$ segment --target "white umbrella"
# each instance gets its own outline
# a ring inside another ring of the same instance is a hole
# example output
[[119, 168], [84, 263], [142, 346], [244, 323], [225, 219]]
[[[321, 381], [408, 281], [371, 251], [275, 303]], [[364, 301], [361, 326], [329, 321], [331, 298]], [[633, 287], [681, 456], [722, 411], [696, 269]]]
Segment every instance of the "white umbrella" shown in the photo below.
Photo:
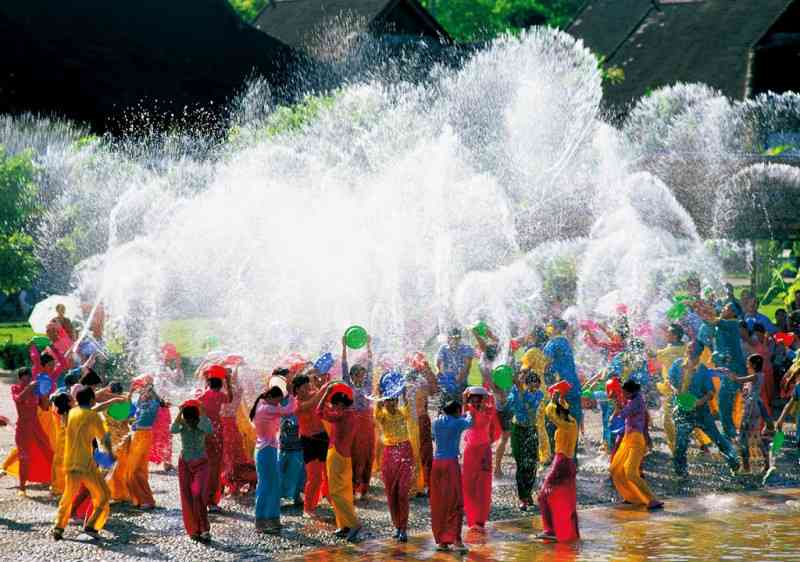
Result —
[[57, 316], [56, 309], [56, 305], [63, 304], [65, 307], [65, 316], [73, 320], [82, 318], [80, 303], [78, 299], [72, 296], [52, 295], [35, 305], [29, 317], [29, 323], [32, 329], [36, 333], [45, 333], [48, 323]]

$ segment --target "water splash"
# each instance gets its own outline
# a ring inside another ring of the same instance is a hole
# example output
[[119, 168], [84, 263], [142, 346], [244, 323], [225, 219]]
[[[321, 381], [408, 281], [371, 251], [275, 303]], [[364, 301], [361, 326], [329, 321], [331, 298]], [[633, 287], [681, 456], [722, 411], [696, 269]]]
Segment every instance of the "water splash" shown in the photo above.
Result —
[[[643, 319], [663, 315], [663, 300], [688, 272], [698, 273], [709, 282], [720, 277], [720, 265], [703, 244], [694, 220], [721, 188], [758, 175], [756, 168], [728, 180], [744, 167], [742, 153], [771, 126], [758, 117], [775, 98], [735, 104], [705, 86], [677, 85], [641, 100], [621, 130], [604, 123], [600, 117], [601, 79], [594, 56], [576, 39], [552, 29], [536, 28], [515, 38], [500, 38], [458, 68], [434, 67], [423, 84], [376, 76], [373, 66], [365, 79], [350, 79], [305, 127], [282, 135], [264, 134], [272, 110], [258, 81], [238, 102], [234, 136], [222, 142], [202, 134], [140, 136], [136, 142], [100, 142], [62, 156], [60, 168], [43, 157], [43, 174], [63, 173], [63, 186], [55, 196], [46, 237], [69, 219], [61, 209], [71, 207], [86, 231], [78, 256], [86, 259], [75, 268], [74, 289], [91, 302], [103, 301], [114, 331], [128, 341], [141, 368], [152, 369], [157, 360], [158, 326], [167, 319], [204, 317], [218, 320], [221, 339], [259, 362], [297, 348], [311, 354], [336, 346], [344, 327], [359, 322], [381, 337], [388, 354], [396, 360], [454, 322], [466, 324], [485, 317], [502, 337], [540, 321], [558, 299], [578, 317], [597, 313], [597, 303], [611, 295], [625, 302]], [[788, 100], [772, 123], [786, 123], [795, 106]], [[720, 202], [718, 220], [731, 220]], [[18, 135], [13, 126], [3, 131], [5, 138]]]

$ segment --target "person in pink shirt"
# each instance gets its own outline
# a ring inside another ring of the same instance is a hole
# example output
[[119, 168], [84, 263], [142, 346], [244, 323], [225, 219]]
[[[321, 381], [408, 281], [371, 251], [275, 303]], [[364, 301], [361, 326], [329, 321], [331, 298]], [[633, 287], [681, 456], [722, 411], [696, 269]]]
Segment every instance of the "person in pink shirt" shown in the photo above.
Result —
[[284, 406], [282, 403], [285, 385], [279, 385], [280, 377], [272, 377], [267, 391], [258, 396], [250, 412], [250, 418], [255, 428], [256, 434], [255, 456], [258, 479], [255, 506], [255, 524], [258, 531], [276, 533], [280, 531], [281, 470], [278, 461], [279, 436], [282, 417], [294, 414], [296, 407], [296, 399], [291, 395]]
[[37, 392], [38, 383], [32, 377], [30, 369], [24, 368], [18, 370], [18, 383], [11, 386], [12, 397], [17, 408], [18, 420], [16, 425], [15, 440], [18, 453], [19, 467], [19, 494], [24, 496], [26, 492], [26, 485], [28, 481], [49, 483], [51, 478], [51, 465], [53, 457], [53, 451], [48, 438], [40, 424], [37, 412], [39, 408], [46, 410], [49, 405], [47, 401], [47, 396], [40, 396]]

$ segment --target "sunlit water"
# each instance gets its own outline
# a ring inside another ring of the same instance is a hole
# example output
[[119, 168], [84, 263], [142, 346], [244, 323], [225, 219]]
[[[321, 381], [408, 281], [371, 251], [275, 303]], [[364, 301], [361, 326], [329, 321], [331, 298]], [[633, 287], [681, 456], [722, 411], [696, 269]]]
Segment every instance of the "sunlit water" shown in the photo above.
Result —
[[[569, 320], [611, 316], [617, 303], [627, 303], [635, 323], [662, 321], [672, 293], [691, 271], [706, 285], [720, 287], [721, 265], [700, 237], [691, 215], [706, 217], [714, 227], [736, 219], [736, 202], [746, 199], [760, 181], [800, 186], [800, 176], [788, 166], [749, 166], [741, 154], [756, 149], [769, 132], [793, 126], [800, 115], [798, 97], [790, 94], [734, 103], [703, 85], [678, 85], [659, 90], [638, 102], [620, 129], [603, 121], [601, 75], [594, 56], [577, 40], [553, 29], [536, 28], [516, 38], [500, 38], [457, 68], [433, 69], [425, 83], [405, 83], [392, 74], [351, 74], [330, 105], [302, 130], [276, 136], [265, 135], [264, 120], [272, 111], [259, 82], [238, 102], [229, 138], [219, 143], [200, 130], [177, 134], [142, 130], [134, 141], [75, 143], [81, 132], [63, 124], [34, 119], [4, 119], [0, 124], [0, 142], [12, 150], [33, 147], [47, 194], [47, 213], [40, 222], [40, 248], [51, 286], [61, 290], [66, 278], [85, 302], [105, 304], [110, 333], [125, 341], [127, 350], [141, 371], [157, 369], [160, 327], [170, 319], [212, 318], [223, 346], [242, 352], [251, 363], [270, 368], [278, 356], [296, 350], [311, 356], [337, 347], [343, 328], [356, 322], [367, 327], [388, 364], [423, 346], [453, 323], [464, 325], [484, 318], [502, 339], [552, 314], [552, 300], [561, 299]], [[69, 251], [83, 261], [73, 270], [57, 240], [61, 232], [78, 223], [81, 235]], [[601, 362], [578, 341], [578, 355], [587, 369]], [[563, 287], [552, 281], [562, 273], [572, 281]]]
[[[643, 560], [682, 561], [728, 560], [741, 561], [783, 561], [800, 560], [800, 490], [774, 490], [745, 494], [710, 496], [688, 499], [669, 500], [663, 512], [649, 513], [628, 507], [607, 507], [584, 510], [578, 513], [582, 540], [575, 544], [543, 544], [532, 537], [542, 529], [537, 517], [491, 524], [486, 536], [468, 532], [463, 536], [471, 551], [462, 559], [515, 561], [544, 560], [571, 561], [636, 561]], [[437, 553], [431, 537], [412, 537], [407, 545], [398, 545], [390, 541], [366, 543], [362, 546], [315, 552], [296, 559], [315, 560], [451, 560], [459, 557], [452, 553]]]

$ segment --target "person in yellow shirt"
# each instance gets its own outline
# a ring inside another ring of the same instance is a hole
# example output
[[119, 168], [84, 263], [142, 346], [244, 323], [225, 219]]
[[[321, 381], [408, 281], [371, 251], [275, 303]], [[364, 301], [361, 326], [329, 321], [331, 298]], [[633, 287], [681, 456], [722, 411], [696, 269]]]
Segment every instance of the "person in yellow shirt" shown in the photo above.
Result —
[[102, 529], [106, 522], [109, 514], [110, 491], [93, 457], [92, 441], [95, 439], [102, 443], [108, 453], [111, 449], [111, 438], [103, 421], [98, 413], [92, 410], [95, 400], [95, 393], [90, 387], [80, 386], [76, 394], [77, 407], [70, 410], [65, 431], [64, 453], [65, 487], [59, 504], [54, 526], [50, 534], [55, 541], [61, 540], [70, 515], [73, 499], [82, 485], [86, 487], [91, 495], [93, 507], [92, 515], [86, 521], [83, 532], [93, 538], [99, 538], [98, 531]]
[[381, 472], [390, 513], [396, 531], [394, 537], [400, 542], [407, 542], [407, 531], [409, 512], [409, 497], [415, 464], [408, 426], [410, 414], [408, 405], [399, 406], [397, 397], [403, 390], [404, 381], [400, 380], [395, 385], [389, 386], [381, 385], [383, 397], [375, 409], [375, 418], [381, 429], [383, 445], [382, 467]]
[[538, 497], [542, 521], [543, 532], [538, 535], [539, 539], [562, 542], [570, 542], [580, 539], [578, 526], [575, 451], [578, 433], [578, 424], [569, 409], [569, 404], [563, 397], [568, 392], [571, 385], [566, 381], [562, 381], [548, 388], [554, 399], [546, 406], [545, 416], [556, 426], [554, 439], [555, 443], [555, 456], [548, 473], [541, 485]]

